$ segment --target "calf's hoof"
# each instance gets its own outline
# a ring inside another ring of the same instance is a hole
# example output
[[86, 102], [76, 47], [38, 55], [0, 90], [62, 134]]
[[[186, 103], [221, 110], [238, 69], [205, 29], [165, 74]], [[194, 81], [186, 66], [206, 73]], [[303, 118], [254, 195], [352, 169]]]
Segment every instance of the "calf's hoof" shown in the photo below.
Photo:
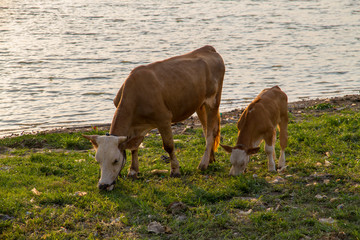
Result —
[[275, 166], [273, 167], [269, 167], [268, 170], [270, 172], [277, 172]]
[[280, 172], [284, 172], [286, 170], [287, 166], [286, 165], [281, 167], [279, 165], [279, 169], [276, 171]]

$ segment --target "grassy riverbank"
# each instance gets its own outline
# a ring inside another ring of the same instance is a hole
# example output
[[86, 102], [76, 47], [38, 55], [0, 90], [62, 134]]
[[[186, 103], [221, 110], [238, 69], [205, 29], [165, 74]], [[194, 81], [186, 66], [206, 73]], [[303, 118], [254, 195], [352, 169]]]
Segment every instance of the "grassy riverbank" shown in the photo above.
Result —
[[[217, 160], [204, 172], [199, 172], [196, 168], [204, 150], [205, 142], [200, 128], [189, 128], [182, 134], [175, 135], [177, 152], [181, 167], [182, 178], [170, 178], [168, 173], [152, 173], [154, 169], [170, 169], [159, 135], [155, 131], [145, 138], [144, 148], [139, 151], [141, 178], [134, 181], [125, 177], [126, 169], [112, 192], [100, 192], [97, 188], [99, 166], [94, 159], [94, 152], [89, 142], [81, 137], [81, 133], [51, 133], [0, 139], [0, 239], [102, 239], [106, 238], [113, 239], [360, 239], [360, 112], [348, 109], [324, 113], [322, 109], [335, 108], [330, 104], [321, 104], [297, 114], [291, 114], [289, 128], [289, 142], [287, 150], [287, 169], [281, 173], [268, 173], [266, 156], [262, 147], [260, 153], [252, 157], [246, 173], [238, 177], [229, 177], [230, 162], [229, 157], [221, 148], [216, 154]], [[222, 125], [222, 143], [234, 145], [237, 133], [235, 123]], [[152, 222], [160, 223], [158, 230], [151, 230]], [[91, 134], [104, 132], [91, 131]]]

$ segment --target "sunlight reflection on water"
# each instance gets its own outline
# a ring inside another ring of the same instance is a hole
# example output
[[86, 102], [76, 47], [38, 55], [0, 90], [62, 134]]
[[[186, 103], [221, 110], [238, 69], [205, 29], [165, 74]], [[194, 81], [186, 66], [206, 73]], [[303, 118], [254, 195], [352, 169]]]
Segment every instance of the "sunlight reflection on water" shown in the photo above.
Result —
[[27, 130], [45, 129], [61, 126], [106, 123], [110, 123], [115, 110], [112, 100], [124, 80], [134, 67], [188, 52], [207, 44], [213, 45], [224, 58], [227, 70], [223, 89], [221, 109], [223, 111], [246, 106], [263, 88], [278, 85], [288, 94], [290, 101], [311, 98], [336, 96], [348, 94], [358, 94], [360, 89], [360, 14], [358, 1], [329, 0], [309, 1], [289, 1], [285, 0], [255, 1], [248, 0], [242, 1], [164, 1], [146, 0], [140, 5], [133, 1], [116, 2], [108, 0], [84, 1], [6, 0], [0, 2], [0, 135]]

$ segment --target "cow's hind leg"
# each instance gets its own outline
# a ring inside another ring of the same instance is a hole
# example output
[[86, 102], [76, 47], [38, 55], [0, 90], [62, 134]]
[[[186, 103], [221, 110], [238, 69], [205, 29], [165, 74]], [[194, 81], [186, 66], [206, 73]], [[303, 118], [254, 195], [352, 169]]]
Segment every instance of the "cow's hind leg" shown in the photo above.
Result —
[[199, 119], [201, 123], [203, 128], [203, 132], [206, 139], [207, 131], [207, 117], [205, 105], [202, 105], [196, 112]]
[[165, 151], [168, 152], [168, 153], [170, 157], [171, 168], [171, 172], [170, 176], [173, 177], [178, 177], [182, 174], [180, 174], [179, 163], [177, 160], [175, 153], [175, 150], [171, 126], [170, 124], [165, 125], [167, 126], [159, 127], [158, 129], [161, 135], [163, 142], [163, 146]]
[[205, 152], [200, 163], [199, 164], [198, 169], [202, 170], [206, 170], [209, 164], [210, 163], [215, 161], [215, 156], [214, 151], [216, 151], [218, 146], [220, 142], [220, 114], [218, 108], [210, 108], [206, 105], [206, 124], [207, 122], [205, 138], [206, 136], [206, 147]]
[[[205, 139], [207, 139], [208, 132], [207, 123], [207, 118], [208, 118], [206, 109], [205, 105], [203, 105], [196, 111], [203, 128], [203, 131]], [[211, 151], [210, 156], [209, 164], [215, 161], [214, 151]]]

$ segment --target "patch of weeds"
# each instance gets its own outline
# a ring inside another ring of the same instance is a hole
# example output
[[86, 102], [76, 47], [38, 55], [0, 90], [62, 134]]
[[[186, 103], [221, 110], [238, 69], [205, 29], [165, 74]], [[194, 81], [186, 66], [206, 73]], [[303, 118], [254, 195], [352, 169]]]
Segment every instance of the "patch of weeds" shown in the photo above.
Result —
[[236, 177], [234, 182], [233, 180], [233, 182], [231, 187], [238, 191], [242, 191], [241, 192], [246, 194], [251, 193], [257, 193], [265, 189], [268, 185], [268, 183], [264, 180], [266, 179], [257, 179], [241, 176], [240, 177]]
[[228, 204], [230, 209], [248, 209], [248, 208], [253, 206], [256, 201], [251, 201], [237, 197], [231, 199]]
[[345, 141], [346, 142], [351, 142], [356, 143], [360, 142], [360, 132], [355, 132], [357, 133], [346, 133], [341, 136], [341, 140]]
[[259, 226], [263, 227], [269, 223], [272, 223], [273, 220], [280, 220], [280, 219], [276, 213], [271, 211], [267, 211], [269, 212], [257, 212], [251, 215], [250, 214], [250, 218], [256, 226], [261, 227]]
[[42, 148], [46, 146], [47, 141], [44, 139], [40, 139], [33, 137], [26, 137], [19, 141], [14, 141], [8, 145], [8, 147], [13, 148]]
[[345, 210], [340, 210], [336, 212], [336, 219], [340, 219], [347, 220], [352, 222], [356, 222], [360, 223], [360, 210], [358, 209], [349, 209], [351, 210], [343, 209]]
[[52, 160], [49, 156], [45, 154], [35, 153], [36, 154], [31, 154], [29, 160], [31, 161], [29, 162], [38, 163], [50, 163]]
[[44, 193], [39, 196], [39, 203], [43, 205], [52, 205], [63, 206], [73, 204], [75, 200], [75, 197], [66, 192], [64, 193], [59, 192], [55, 193]]
[[0, 220], [0, 233], [3, 232], [8, 229], [12, 226], [12, 224], [11, 220], [5, 220], [7, 221]]
[[329, 103], [321, 103], [307, 108], [307, 109], [316, 110], [325, 110], [334, 108], [335, 106]]
[[200, 188], [196, 187], [198, 188], [193, 188], [194, 196], [195, 199], [201, 199], [201, 203], [205, 204], [219, 202], [217, 201], [224, 200], [231, 198], [231, 194], [229, 194], [225, 191], [221, 193], [217, 191], [206, 190], [202, 188]]
[[307, 237], [305, 233], [299, 229], [292, 229], [290, 230], [285, 232], [281, 232], [275, 235], [275, 239], [306, 239]]
[[19, 156], [23, 156], [28, 154], [30, 150], [26, 148], [23, 148], [21, 149], [18, 148], [16, 149], [11, 150], [10, 154], [14, 156], [15, 155]]
[[61, 169], [57, 167], [51, 166], [41, 166], [38, 170], [46, 176], [52, 175], [57, 176], [64, 176], [65, 172]]
[[316, 219], [312, 218], [307, 218], [303, 219], [300, 223], [301, 224], [308, 227], [315, 227], [318, 222]]
[[61, 141], [62, 147], [66, 149], [81, 150], [89, 149], [89, 141], [79, 136], [69, 135], [61, 138]]
[[17, 148], [15, 149], [24, 148], [32, 149], [35, 148], [61, 148], [79, 150], [90, 149], [93, 147], [89, 141], [82, 137], [82, 134], [90, 134], [94, 132], [89, 132], [87, 133], [68, 133], [70, 134], [62, 133], [41, 134], [37, 135], [26, 135], [17, 137], [0, 139], [0, 145], [5, 146], [11, 148]]

